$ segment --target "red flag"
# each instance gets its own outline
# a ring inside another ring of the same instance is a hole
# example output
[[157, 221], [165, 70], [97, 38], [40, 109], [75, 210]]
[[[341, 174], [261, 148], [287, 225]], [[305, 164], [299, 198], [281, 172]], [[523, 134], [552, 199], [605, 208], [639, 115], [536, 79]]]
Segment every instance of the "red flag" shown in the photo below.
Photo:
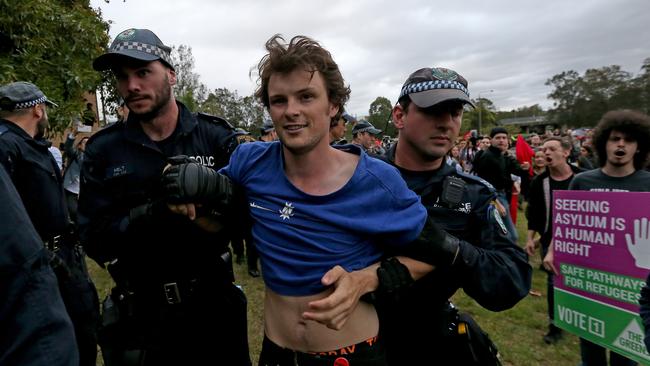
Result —
[[533, 175], [532, 159], [533, 159], [535, 154], [533, 150], [527, 142], [526, 142], [520, 133], [517, 138], [516, 147], [516, 157], [520, 164], [527, 162], [529, 163], [529, 176], [532, 177]]
[[467, 132], [463, 135], [462, 139], [464, 140], [468, 140], [471, 136], [471, 130]]

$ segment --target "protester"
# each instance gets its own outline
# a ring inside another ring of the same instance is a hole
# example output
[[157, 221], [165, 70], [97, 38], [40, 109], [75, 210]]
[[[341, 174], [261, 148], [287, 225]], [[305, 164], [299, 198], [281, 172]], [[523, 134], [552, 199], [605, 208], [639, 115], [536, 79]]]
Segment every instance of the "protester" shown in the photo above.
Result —
[[[540, 243], [542, 259], [546, 256], [553, 234], [553, 221], [551, 215], [551, 207], [553, 192], [557, 190], [566, 190], [574, 176], [583, 170], [568, 163], [568, 159], [572, 147], [568, 141], [557, 137], [550, 137], [545, 140], [542, 148], [546, 161], [546, 170], [534, 178], [530, 185], [529, 198], [527, 209], [528, 226], [527, 241], [525, 249], [529, 256], [533, 256]], [[554, 296], [553, 285], [554, 275], [552, 271], [547, 271], [547, 299], [549, 323], [549, 331], [543, 338], [544, 342], [548, 344], [556, 343], [562, 336], [562, 330], [554, 325]], [[539, 240], [533, 239], [536, 233], [541, 235]]]
[[63, 172], [63, 156], [59, 148], [58, 148], [54, 146], [48, 141], [49, 145], [48, 150], [54, 159], [58, 168], [60, 172]]
[[[359, 147], [351, 145], [332, 147], [328, 139], [330, 122], [338, 117], [350, 92], [330, 54], [316, 42], [304, 36], [294, 37], [288, 44], [278, 34], [265, 43], [269, 53], [258, 64], [260, 80], [256, 95], [268, 110], [278, 132], [280, 142], [269, 144], [244, 144], [235, 151], [228, 166], [221, 171], [244, 189], [253, 221], [253, 235], [260, 254], [266, 289], [264, 312], [265, 334], [259, 365], [283, 365], [344, 364], [386, 365], [376, 311], [370, 303], [358, 302], [361, 295], [377, 289], [377, 266], [382, 254], [379, 245], [404, 247], [414, 253], [427, 253], [418, 259], [431, 261], [435, 256], [432, 250], [433, 240], [419, 234], [426, 221], [426, 211], [415, 194], [408, 189], [395, 170], [381, 161], [371, 158]], [[415, 279], [432, 269], [431, 265], [403, 258]], [[214, 187], [219, 178], [212, 176], [204, 187]], [[185, 195], [188, 200], [196, 197]]]
[[74, 328], [67, 313], [58, 288], [56, 278], [49, 264], [49, 255], [32, 224], [16, 190], [2, 165], [0, 165], [0, 201], [4, 207], [0, 211], [0, 268], [0, 330], [3, 335], [0, 339], [0, 364], [6, 366], [79, 366], [78, 351], [74, 336]]
[[48, 149], [50, 143], [42, 138], [48, 124], [47, 105], [55, 106], [36, 85], [25, 82], [15, 82], [0, 87], [0, 162], [6, 170], [20, 195], [26, 210], [34, 227], [48, 250], [53, 267], [57, 275], [62, 298], [73, 324], [80, 358], [80, 366], [95, 366], [97, 350], [96, 330], [99, 313], [96, 290], [88, 274], [85, 262], [85, 256], [73, 233], [67, 210], [60, 169]]
[[[391, 365], [418, 365], [422, 363], [448, 365], [489, 365], [496, 357], [491, 351], [477, 345], [486, 339], [472, 328], [470, 333], [476, 353], [469, 350], [470, 343], [458, 333], [459, 318], [455, 309], [448, 299], [460, 288], [487, 310], [499, 311], [511, 308], [529, 292], [532, 272], [525, 254], [509, 236], [507, 230], [493, 204], [496, 199], [495, 191], [483, 181], [473, 176], [461, 173], [444, 163], [446, 154], [459, 133], [464, 105], [472, 105], [467, 88], [467, 81], [453, 70], [441, 68], [423, 68], [412, 73], [403, 85], [398, 102], [392, 110], [393, 123], [399, 132], [399, 139], [382, 159], [397, 167], [410, 188], [421, 196], [430, 218], [442, 227], [444, 235], [435, 235], [438, 253], [434, 271], [417, 281], [394, 299], [383, 302], [384, 315], [381, 319]], [[399, 273], [404, 269], [390, 261], [383, 261], [381, 267], [384, 272]], [[399, 274], [382, 276], [382, 283], [389, 287], [390, 278], [400, 278]]]
[[535, 152], [535, 153], [532, 164], [534, 177], [538, 176], [546, 171], [546, 157], [544, 152], [541, 148]]
[[76, 137], [74, 133], [70, 133], [67, 138], [65, 144], [66, 162], [66, 167], [63, 178], [63, 185], [66, 197], [66, 200], [71, 220], [76, 223], [77, 221], [77, 207], [80, 183], [80, 176], [85, 148], [88, 137], [84, 136], [75, 144]]
[[581, 168], [586, 170], [590, 170], [596, 168], [595, 158], [591, 146], [587, 145], [580, 146], [580, 155], [577, 161], [577, 166]]
[[536, 149], [541, 148], [542, 142], [540, 136], [534, 133], [529, 136], [530, 142], [530, 146], [532, 149]]
[[[242, 292], [233, 284], [232, 265], [227, 247], [233, 231], [239, 233], [237, 222], [229, 222], [232, 212], [220, 212], [216, 203], [199, 207], [190, 204], [170, 207], [168, 203], [173, 201], [163, 186], [161, 177], [170, 157], [185, 155], [198, 166], [214, 171], [224, 165], [237, 145], [237, 133], [224, 119], [200, 113], [195, 114], [174, 98], [173, 89], [177, 76], [170, 57], [171, 49], [148, 29], [128, 29], [118, 34], [107, 52], [94, 60], [93, 66], [97, 71], [111, 70], [116, 79], [117, 90], [130, 110], [127, 121], [116, 123], [98, 132], [88, 141], [82, 168], [82, 179], [79, 203], [79, 224], [82, 238], [90, 257], [102, 265], [106, 264], [116, 285], [104, 303], [102, 339], [102, 353], [107, 366], [135, 362], [140, 365], [160, 365], [203, 364], [208, 360], [230, 365], [250, 365], [247, 337], [246, 300]], [[182, 189], [193, 182], [183, 182]]]
[[486, 150], [475, 158], [473, 165], [474, 172], [480, 177], [484, 179], [491, 184], [496, 190], [499, 201], [503, 207], [504, 217], [504, 221], [508, 230], [515, 239], [517, 238], [516, 230], [510, 216], [510, 207], [513, 184], [512, 175], [522, 176], [528, 173], [529, 163], [525, 162], [520, 165], [514, 157], [507, 152], [509, 146], [508, 141], [508, 133], [506, 129], [502, 127], [496, 127], [491, 130], [490, 136], [491, 138], [491, 144]]
[[[596, 126], [593, 137], [593, 144], [598, 157], [600, 168], [578, 174], [570, 184], [569, 190], [578, 190], [602, 192], [650, 192], [650, 172], [643, 170], [648, 161], [648, 154], [650, 150], [650, 117], [642, 113], [629, 110], [617, 110], [606, 113]], [[581, 338], [580, 343], [581, 358], [583, 366], [607, 365], [607, 353], [605, 348]], [[632, 365], [637, 364], [615, 352], [610, 352], [610, 365]], [[558, 274], [554, 261], [552, 245], [544, 259], [544, 266], [549, 270], [553, 270], [556, 275]]]

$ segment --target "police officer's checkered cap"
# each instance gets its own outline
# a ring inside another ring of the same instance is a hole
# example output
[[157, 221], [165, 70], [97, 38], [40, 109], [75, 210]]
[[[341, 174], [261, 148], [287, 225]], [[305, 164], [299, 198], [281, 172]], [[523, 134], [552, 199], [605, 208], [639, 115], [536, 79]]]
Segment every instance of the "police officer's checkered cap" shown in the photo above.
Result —
[[405, 85], [402, 89], [400, 94], [400, 98], [408, 94], [437, 89], [457, 89], [463, 92], [469, 97], [469, 92], [467, 88], [457, 81], [441, 80], [436, 80], [434, 81], [428, 81]]
[[50, 101], [38, 87], [31, 83], [21, 81], [8, 84], [0, 87], [0, 110], [4, 110], [9, 111], [30, 108], [39, 104], [45, 103], [50, 105], [57, 106], [56, 104]]
[[411, 96], [411, 100], [419, 106], [428, 107], [447, 100], [459, 100], [473, 106], [471, 102], [466, 79], [453, 70], [444, 68], [423, 68], [414, 72], [408, 77], [401, 90], [398, 100], [407, 95]]
[[163, 44], [161, 40], [151, 31], [147, 29], [129, 29], [118, 34], [109, 49], [109, 52], [98, 57], [93, 63], [93, 67], [98, 71], [105, 70], [111, 67], [114, 61], [115, 56], [119, 55], [145, 61], [152, 61], [159, 60], [173, 69], [171, 58], [171, 48]]

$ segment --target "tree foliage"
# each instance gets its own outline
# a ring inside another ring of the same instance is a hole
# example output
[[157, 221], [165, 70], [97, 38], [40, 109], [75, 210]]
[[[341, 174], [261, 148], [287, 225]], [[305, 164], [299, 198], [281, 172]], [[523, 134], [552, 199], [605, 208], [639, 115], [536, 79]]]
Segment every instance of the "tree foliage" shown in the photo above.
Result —
[[546, 85], [552, 86], [554, 90], [547, 96], [554, 101], [553, 107], [549, 112], [549, 121], [576, 126], [592, 126], [596, 124], [604, 113], [610, 110], [627, 108], [640, 110], [646, 113], [650, 110], [650, 59], [646, 59], [641, 68], [641, 73], [635, 77], [632, 73], [622, 70], [620, 66], [615, 65], [586, 70], [583, 76], [572, 70], [563, 72], [554, 76], [546, 81]]
[[256, 100], [253, 96], [240, 97], [236, 91], [232, 92], [226, 88], [218, 88], [208, 94], [207, 98], [200, 105], [200, 110], [203, 112], [223, 117], [236, 127], [240, 127], [246, 130], [251, 131], [262, 126], [263, 120], [263, 108]]
[[199, 81], [200, 75], [194, 72], [195, 60], [192, 54], [192, 48], [185, 45], [181, 45], [172, 47], [171, 58], [175, 69], [177, 81], [174, 90], [175, 97], [186, 105], [191, 111], [197, 111], [200, 104], [205, 99], [207, 92], [207, 87]]
[[463, 118], [461, 125], [461, 133], [463, 133], [474, 129], [479, 130], [479, 111], [480, 109], [481, 129], [483, 131], [487, 131], [496, 125], [496, 107], [492, 100], [482, 97], [471, 101], [475, 106], [475, 108], [464, 111]]
[[16, 81], [28, 81], [34, 83], [51, 99], [60, 106], [48, 112], [51, 128], [56, 131], [61, 131], [83, 112], [85, 105], [82, 95], [87, 91], [93, 91], [101, 84], [101, 75], [93, 70], [91, 64], [93, 59], [103, 53], [108, 42], [108, 23], [103, 20], [100, 12], [91, 8], [88, 0], [0, 0], [0, 84]]
[[379, 96], [370, 104], [369, 111], [368, 121], [377, 128], [382, 130], [384, 135], [392, 136], [392, 137], [396, 136], [396, 130], [391, 121], [392, 119], [392, 104], [389, 99]]

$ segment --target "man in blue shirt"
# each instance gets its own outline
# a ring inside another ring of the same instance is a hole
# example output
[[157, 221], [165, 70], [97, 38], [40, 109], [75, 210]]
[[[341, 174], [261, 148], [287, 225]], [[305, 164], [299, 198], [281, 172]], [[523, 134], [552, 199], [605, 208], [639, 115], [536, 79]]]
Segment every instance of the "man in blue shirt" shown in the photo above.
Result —
[[[282, 365], [341, 364], [386, 365], [381, 339], [376, 338], [380, 328], [374, 305], [358, 301], [361, 295], [377, 289], [377, 263], [384, 254], [378, 245], [407, 247], [419, 237], [426, 220], [426, 211], [415, 194], [410, 191], [395, 169], [380, 161], [371, 158], [358, 147], [346, 145], [336, 149], [329, 144], [329, 129], [331, 121], [338, 118], [350, 92], [329, 52], [307, 37], [294, 37], [288, 44], [278, 35], [266, 42], [268, 53], [259, 63], [260, 86], [256, 93], [271, 115], [280, 142], [243, 144], [233, 153], [229, 165], [220, 171], [243, 188], [253, 221], [253, 237], [259, 250], [266, 289], [265, 306], [265, 336], [259, 365]], [[211, 178], [207, 184], [193, 185], [212, 173], [192, 163], [170, 168], [171, 187], [180, 187], [181, 197], [191, 202], [223, 183]], [[417, 278], [431, 269], [430, 265], [405, 258], [410, 274]]]

